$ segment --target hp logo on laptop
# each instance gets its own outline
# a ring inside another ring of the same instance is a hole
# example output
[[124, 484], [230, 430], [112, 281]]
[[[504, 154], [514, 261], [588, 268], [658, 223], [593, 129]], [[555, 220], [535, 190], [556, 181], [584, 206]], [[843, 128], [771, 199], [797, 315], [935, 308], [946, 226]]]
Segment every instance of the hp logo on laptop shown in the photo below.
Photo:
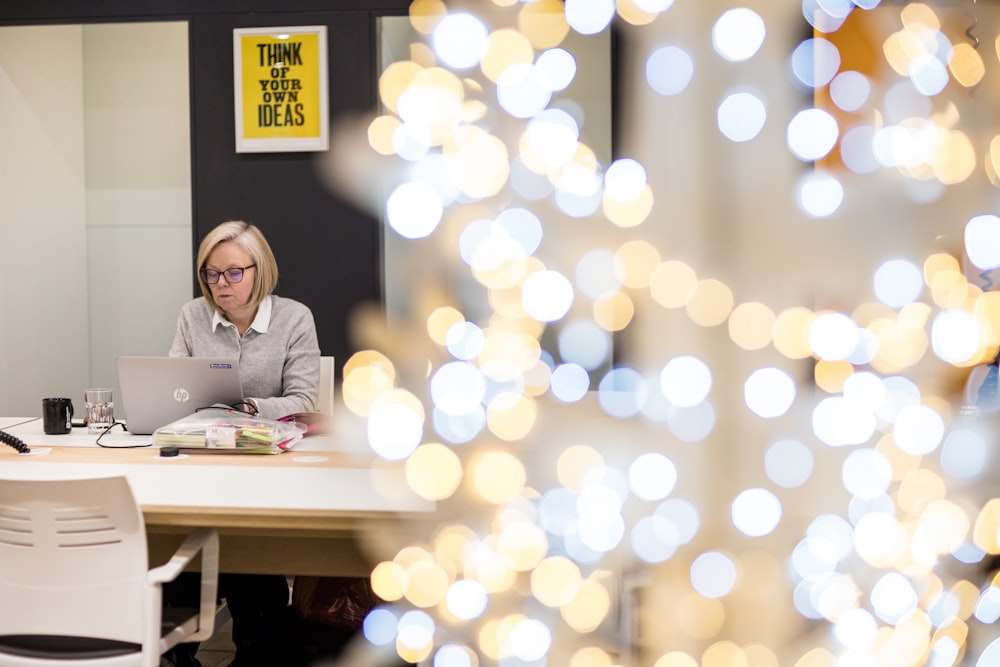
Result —
[[186, 389], [182, 388], [174, 389], [173, 396], [174, 400], [179, 403], [185, 403], [189, 401], [190, 397], [189, 393]]

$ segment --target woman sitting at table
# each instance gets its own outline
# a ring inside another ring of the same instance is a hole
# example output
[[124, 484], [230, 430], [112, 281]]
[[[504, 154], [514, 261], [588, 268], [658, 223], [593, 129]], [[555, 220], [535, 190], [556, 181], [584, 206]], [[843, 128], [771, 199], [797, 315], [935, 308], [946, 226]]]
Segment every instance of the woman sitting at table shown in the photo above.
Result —
[[313, 316], [308, 307], [296, 301], [273, 294], [278, 278], [277, 264], [269, 245], [258, 228], [243, 221], [230, 221], [217, 226], [201, 242], [197, 258], [198, 280], [203, 296], [186, 303], [181, 310], [169, 356], [226, 356], [239, 358], [240, 376], [249, 412], [255, 411], [261, 417], [271, 419], [298, 412], [313, 412], [318, 397], [320, 353]]
[[[293, 413], [314, 411], [318, 392], [320, 369], [320, 353], [313, 315], [304, 304], [273, 294], [279, 276], [273, 251], [258, 228], [243, 221], [228, 221], [216, 227], [201, 242], [197, 257], [197, 275], [203, 296], [186, 303], [181, 310], [170, 356], [225, 356], [238, 358], [246, 411], [270, 419]], [[223, 573], [219, 581], [219, 596], [225, 598], [233, 620], [233, 641], [238, 650], [232, 666], [273, 665], [274, 656], [261, 649], [260, 641], [269, 639], [268, 626], [285, 615], [290, 592], [284, 575], [240, 575]], [[197, 597], [198, 575], [183, 576], [175, 586], [164, 589], [166, 603], [186, 607]], [[197, 644], [181, 644], [166, 657], [179, 666], [199, 664], [195, 657]]]

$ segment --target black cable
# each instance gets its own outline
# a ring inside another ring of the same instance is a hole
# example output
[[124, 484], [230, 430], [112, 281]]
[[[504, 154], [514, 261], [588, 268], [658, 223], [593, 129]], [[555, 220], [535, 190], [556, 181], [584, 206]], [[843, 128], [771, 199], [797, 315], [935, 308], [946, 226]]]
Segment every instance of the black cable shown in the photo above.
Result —
[[12, 447], [20, 453], [24, 454], [30, 452], [29, 447], [20, 439], [10, 434], [0, 430], [0, 442], [1, 442]]
[[140, 448], [151, 447], [153, 443], [148, 443], [136, 445], [109, 445], [101, 443], [101, 438], [106, 434], [117, 426], [121, 426], [124, 431], [128, 431], [127, 426], [121, 422], [114, 422], [105, 428], [98, 436], [95, 443], [96, 444], [101, 447], [108, 448]]
[[[256, 406], [246, 400], [229, 405], [223, 404], [219, 404], [201, 407], [195, 409], [195, 413], [206, 410], [215, 410], [226, 409], [231, 410], [252, 416], [258, 416], [258, 410]], [[250, 410], [246, 409], [239, 406], [244, 406]]]

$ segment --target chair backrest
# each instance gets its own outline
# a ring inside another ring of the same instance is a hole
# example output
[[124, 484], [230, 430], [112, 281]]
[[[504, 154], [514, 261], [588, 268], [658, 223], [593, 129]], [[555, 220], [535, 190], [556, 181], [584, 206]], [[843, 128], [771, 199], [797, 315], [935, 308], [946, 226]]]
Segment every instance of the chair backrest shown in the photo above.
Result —
[[4, 634], [52, 634], [107, 638], [141, 643], [148, 560], [144, 520], [126, 479], [120, 476], [88, 479], [44, 480], [0, 479], [0, 631]]
[[323, 414], [329, 415], [333, 415], [334, 405], [335, 371], [335, 357], [331, 356], [324, 356], [320, 358], [320, 374], [319, 393], [317, 402], [316, 411]]

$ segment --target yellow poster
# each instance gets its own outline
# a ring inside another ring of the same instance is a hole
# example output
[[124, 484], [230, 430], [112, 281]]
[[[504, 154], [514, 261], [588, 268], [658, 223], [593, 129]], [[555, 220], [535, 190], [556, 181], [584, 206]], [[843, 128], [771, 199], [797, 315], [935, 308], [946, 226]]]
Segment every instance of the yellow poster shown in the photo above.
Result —
[[327, 150], [327, 106], [325, 26], [300, 28], [259, 28], [234, 30], [234, 67], [235, 73], [237, 152], [270, 151]]

